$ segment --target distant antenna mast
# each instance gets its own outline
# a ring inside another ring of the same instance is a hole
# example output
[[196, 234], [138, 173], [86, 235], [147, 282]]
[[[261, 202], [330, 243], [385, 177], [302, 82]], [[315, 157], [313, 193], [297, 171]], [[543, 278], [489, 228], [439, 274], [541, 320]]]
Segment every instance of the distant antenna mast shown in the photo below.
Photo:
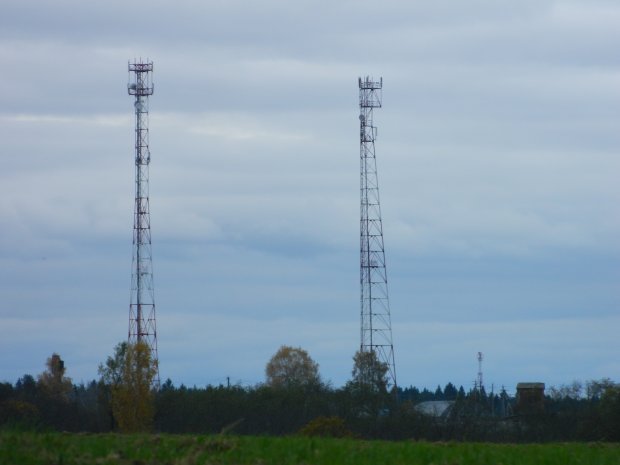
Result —
[[374, 142], [378, 132], [373, 122], [373, 109], [382, 107], [382, 77], [378, 82], [367, 77], [358, 79], [360, 114], [360, 152], [361, 174], [360, 181], [361, 203], [360, 238], [361, 326], [361, 352], [374, 352], [379, 360], [388, 366], [388, 389], [396, 388], [397, 384], [391, 326], [382, 224], [379, 196], [379, 191]]
[[477, 386], [477, 390], [481, 392], [483, 391], [483, 377], [482, 368], [483, 354], [482, 352], [478, 352], [477, 356], [478, 364], [478, 368], [477, 383], [476, 381]]
[[[148, 97], [153, 94], [153, 84], [152, 80], [153, 62], [134, 61], [127, 66], [131, 77], [128, 86], [128, 93], [135, 97], [135, 191], [133, 241], [132, 276], [131, 295], [129, 313], [129, 326], [128, 343], [143, 342], [147, 344], [151, 352], [152, 359], [158, 367], [157, 338], [152, 263], [150, 218], [149, 197], [149, 168], [150, 160], [148, 118], [149, 104]], [[153, 383], [155, 388], [159, 387], [159, 372], [158, 368]]]

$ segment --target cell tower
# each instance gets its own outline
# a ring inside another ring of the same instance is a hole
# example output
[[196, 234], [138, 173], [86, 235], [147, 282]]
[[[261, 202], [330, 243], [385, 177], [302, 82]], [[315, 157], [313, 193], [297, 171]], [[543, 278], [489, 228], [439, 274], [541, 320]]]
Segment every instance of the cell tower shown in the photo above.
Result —
[[[149, 166], [150, 162], [148, 116], [148, 110], [149, 96], [153, 94], [153, 84], [152, 79], [153, 63], [138, 61], [128, 64], [129, 74], [128, 93], [135, 97], [135, 191], [133, 241], [132, 274], [131, 292], [129, 314], [129, 332], [128, 343], [145, 342], [151, 351], [151, 357], [158, 367], [157, 338], [152, 262], [149, 196]], [[158, 368], [153, 383], [155, 387], [159, 387], [159, 373]]]
[[476, 387], [479, 392], [482, 392], [484, 387], [483, 386], [483, 377], [482, 368], [483, 354], [482, 352], [478, 352], [477, 356], [478, 364], [478, 372], [476, 384]]
[[379, 191], [375, 150], [375, 142], [377, 130], [373, 123], [373, 110], [382, 106], [382, 78], [377, 82], [368, 77], [358, 79], [360, 112], [360, 192], [361, 196], [360, 245], [361, 324], [361, 352], [374, 352], [379, 360], [388, 366], [388, 389], [397, 387], [391, 325], [382, 224], [379, 195]]

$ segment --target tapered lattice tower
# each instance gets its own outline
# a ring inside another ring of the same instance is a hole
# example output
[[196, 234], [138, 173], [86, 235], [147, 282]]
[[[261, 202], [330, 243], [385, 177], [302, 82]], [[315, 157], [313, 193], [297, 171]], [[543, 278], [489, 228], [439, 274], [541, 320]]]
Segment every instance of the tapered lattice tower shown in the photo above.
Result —
[[388, 365], [388, 388], [395, 388], [397, 384], [392, 337], [385, 257], [375, 150], [375, 142], [377, 130], [373, 122], [373, 110], [382, 106], [382, 77], [378, 82], [367, 77], [358, 79], [360, 111], [360, 160], [361, 164], [360, 191], [361, 195], [360, 250], [361, 319], [361, 351], [374, 351], [379, 361]]
[[[128, 64], [129, 75], [128, 93], [135, 97], [135, 193], [133, 239], [132, 278], [129, 317], [129, 332], [128, 343], [145, 342], [151, 351], [151, 358], [158, 367], [156, 319], [153, 278], [151, 242], [149, 195], [149, 166], [150, 162], [148, 116], [148, 110], [149, 96], [153, 94], [153, 84], [152, 80], [153, 62], [137, 62]], [[159, 373], [158, 369], [153, 382], [155, 387], [159, 387]]]
[[478, 372], [477, 376], [476, 385], [475, 387], [477, 391], [481, 392], [484, 390], [483, 379], [482, 364], [483, 358], [483, 354], [482, 352], [478, 352], [477, 356], [478, 364]]

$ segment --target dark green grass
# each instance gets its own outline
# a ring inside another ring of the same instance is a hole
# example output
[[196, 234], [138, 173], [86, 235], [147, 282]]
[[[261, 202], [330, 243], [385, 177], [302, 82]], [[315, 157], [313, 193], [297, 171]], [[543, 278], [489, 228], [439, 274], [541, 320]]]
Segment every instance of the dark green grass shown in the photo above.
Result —
[[435, 443], [404, 441], [398, 442], [366, 441], [351, 439], [321, 439], [298, 437], [246, 437], [224, 436], [84, 434], [19, 432], [15, 431], [0, 431], [0, 465], [71, 465], [75, 464], [116, 465], [178, 464], [183, 465], [203, 464], [258, 465], [400, 465], [501, 465], [523, 464], [542, 465], [620, 465], [620, 444], [588, 444], [580, 443], [528, 445], [466, 443]]

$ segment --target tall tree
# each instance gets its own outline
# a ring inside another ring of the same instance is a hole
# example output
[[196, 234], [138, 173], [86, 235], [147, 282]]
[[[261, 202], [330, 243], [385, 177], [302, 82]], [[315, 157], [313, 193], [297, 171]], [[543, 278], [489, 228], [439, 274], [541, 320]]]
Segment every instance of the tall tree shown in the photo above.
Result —
[[371, 431], [377, 431], [379, 418], [387, 413], [393, 406], [396, 396], [390, 396], [387, 391], [387, 383], [388, 365], [380, 361], [374, 351], [357, 351], [353, 358], [352, 378], [346, 385], [345, 389], [350, 395], [351, 407], [349, 421], [360, 422], [359, 427], [366, 430], [366, 434], [372, 434]]
[[443, 393], [445, 401], [446, 400], [454, 400], [456, 399], [458, 395], [458, 391], [454, 385], [450, 382], [445, 386]]
[[147, 344], [143, 342], [138, 342], [134, 344], [123, 343], [116, 346], [114, 357], [109, 357], [105, 365], [100, 366], [99, 370], [102, 377], [102, 381], [110, 386], [112, 414], [120, 430], [126, 432], [148, 431], [152, 426], [154, 417], [154, 393], [152, 389], [152, 383], [157, 371], [157, 367], [151, 357], [151, 352]]
[[266, 384], [272, 387], [279, 388], [287, 388], [305, 386], [319, 385], [321, 381], [319, 373], [319, 366], [309, 355], [306, 351], [299, 347], [296, 348], [283, 345], [272, 357], [267, 364], [265, 369], [266, 379]]
[[98, 370], [102, 383], [108, 386], [114, 386], [119, 385], [122, 381], [123, 368], [125, 361], [128, 346], [127, 342], [121, 342], [115, 346], [113, 356], [108, 357], [105, 364], [100, 364]]
[[385, 363], [380, 361], [374, 351], [357, 351], [353, 358], [354, 362], [352, 373], [352, 383], [360, 386], [365, 389], [378, 392], [386, 392], [388, 380], [387, 375], [389, 366]]
[[600, 410], [602, 417], [601, 419], [605, 438], [612, 441], [620, 441], [620, 386], [609, 382], [601, 396]]
[[57, 353], [53, 353], [51, 357], [46, 361], [47, 370], [40, 374], [38, 378], [38, 384], [49, 398], [61, 401], [68, 401], [71, 392], [73, 387], [71, 379], [65, 376], [66, 369], [64, 362]]

